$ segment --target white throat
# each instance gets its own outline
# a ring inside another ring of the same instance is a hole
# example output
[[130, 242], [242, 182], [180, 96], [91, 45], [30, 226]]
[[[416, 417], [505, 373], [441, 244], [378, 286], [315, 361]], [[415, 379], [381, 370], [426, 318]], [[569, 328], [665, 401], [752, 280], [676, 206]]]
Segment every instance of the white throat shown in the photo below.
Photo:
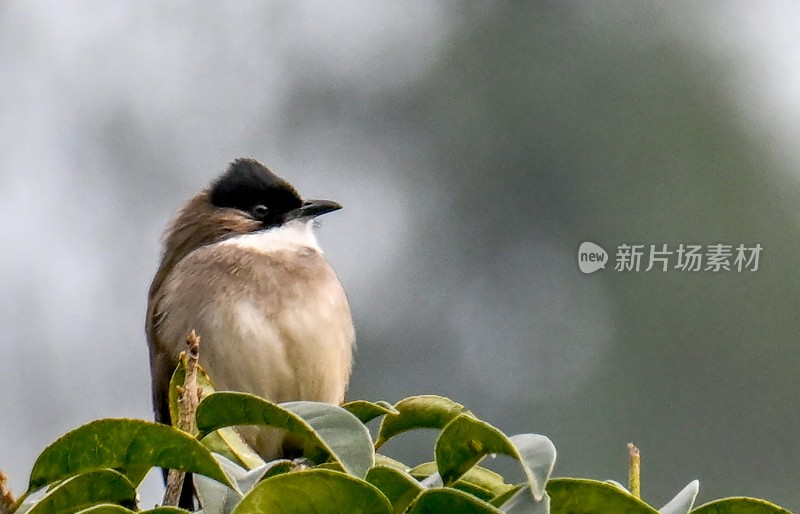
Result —
[[280, 226], [252, 233], [235, 236], [218, 243], [222, 245], [231, 245], [264, 253], [269, 253], [277, 251], [305, 247], [310, 248], [323, 253], [313, 232], [313, 221], [295, 220]]

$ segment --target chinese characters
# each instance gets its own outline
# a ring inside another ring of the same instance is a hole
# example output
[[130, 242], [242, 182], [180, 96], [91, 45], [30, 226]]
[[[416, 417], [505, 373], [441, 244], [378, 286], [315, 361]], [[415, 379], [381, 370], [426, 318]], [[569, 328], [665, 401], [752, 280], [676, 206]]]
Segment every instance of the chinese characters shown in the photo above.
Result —
[[666, 244], [657, 245], [629, 244], [620, 244], [617, 248], [615, 259], [615, 271], [648, 272], [655, 270], [665, 272], [671, 269], [690, 272], [708, 271], [713, 272], [740, 272], [747, 271], [754, 272], [758, 270], [762, 247], [759, 243], [749, 247], [743, 244], [734, 245], [730, 244], [711, 244], [707, 245], [681, 244], [671, 248]]

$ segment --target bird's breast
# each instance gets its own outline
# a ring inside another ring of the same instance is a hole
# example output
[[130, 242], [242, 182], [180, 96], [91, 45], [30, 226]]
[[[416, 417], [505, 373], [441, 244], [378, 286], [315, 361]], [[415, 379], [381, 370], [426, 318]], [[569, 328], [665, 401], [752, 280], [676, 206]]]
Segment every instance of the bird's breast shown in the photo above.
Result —
[[343, 399], [349, 378], [354, 340], [354, 329], [346, 295], [337, 276], [317, 247], [290, 240], [260, 240], [255, 237], [242, 240], [232, 239], [197, 250], [178, 263], [164, 286], [164, 296], [159, 303], [165, 311], [158, 326], [159, 340], [173, 346], [176, 355], [186, 334], [194, 328], [201, 337], [201, 363], [210, 375], [217, 389], [249, 392], [276, 402], [306, 400], [340, 403]]
[[350, 370], [354, 329], [345, 293], [336, 275], [320, 253], [311, 248], [303, 247], [252, 255], [251, 270], [237, 269], [243, 280], [226, 298], [221, 298], [216, 314], [214, 333], [219, 334], [210, 353], [209, 369], [215, 381], [227, 388], [252, 392], [273, 401], [312, 400], [339, 403], [343, 399]]

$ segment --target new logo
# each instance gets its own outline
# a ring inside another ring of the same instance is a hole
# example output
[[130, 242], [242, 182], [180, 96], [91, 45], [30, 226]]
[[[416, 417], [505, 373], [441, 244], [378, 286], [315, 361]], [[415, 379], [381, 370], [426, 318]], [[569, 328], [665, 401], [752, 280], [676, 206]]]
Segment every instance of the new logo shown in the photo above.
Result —
[[578, 257], [578, 264], [581, 271], [586, 274], [590, 274], [600, 269], [604, 269], [608, 259], [608, 254], [603, 248], [596, 244], [591, 242], [584, 242], [579, 246]]

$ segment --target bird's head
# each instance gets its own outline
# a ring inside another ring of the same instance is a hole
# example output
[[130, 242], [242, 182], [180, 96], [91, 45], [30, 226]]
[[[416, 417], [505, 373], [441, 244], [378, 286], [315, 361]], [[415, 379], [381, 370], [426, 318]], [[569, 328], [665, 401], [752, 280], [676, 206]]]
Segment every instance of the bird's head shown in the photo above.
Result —
[[242, 158], [234, 161], [225, 172], [213, 181], [209, 188], [200, 192], [184, 206], [169, 227], [165, 235], [162, 268], [170, 268], [184, 256], [202, 246], [216, 243], [234, 236], [275, 228], [291, 223], [303, 223], [311, 221], [318, 216], [340, 209], [342, 205], [328, 200], [303, 200], [297, 191], [290, 183], [273, 173], [266, 167], [255, 160]]
[[285, 180], [277, 176], [257, 161], [249, 159], [237, 159], [224, 174], [214, 181], [207, 194], [209, 202], [221, 218], [238, 217], [242, 223], [234, 231], [239, 232], [250, 232], [278, 226], [294, 221], [308, 221], [320, 215], [340, 209], [341, 205], [335, 202], [326, 200], [302, 200], [295, 188]]

